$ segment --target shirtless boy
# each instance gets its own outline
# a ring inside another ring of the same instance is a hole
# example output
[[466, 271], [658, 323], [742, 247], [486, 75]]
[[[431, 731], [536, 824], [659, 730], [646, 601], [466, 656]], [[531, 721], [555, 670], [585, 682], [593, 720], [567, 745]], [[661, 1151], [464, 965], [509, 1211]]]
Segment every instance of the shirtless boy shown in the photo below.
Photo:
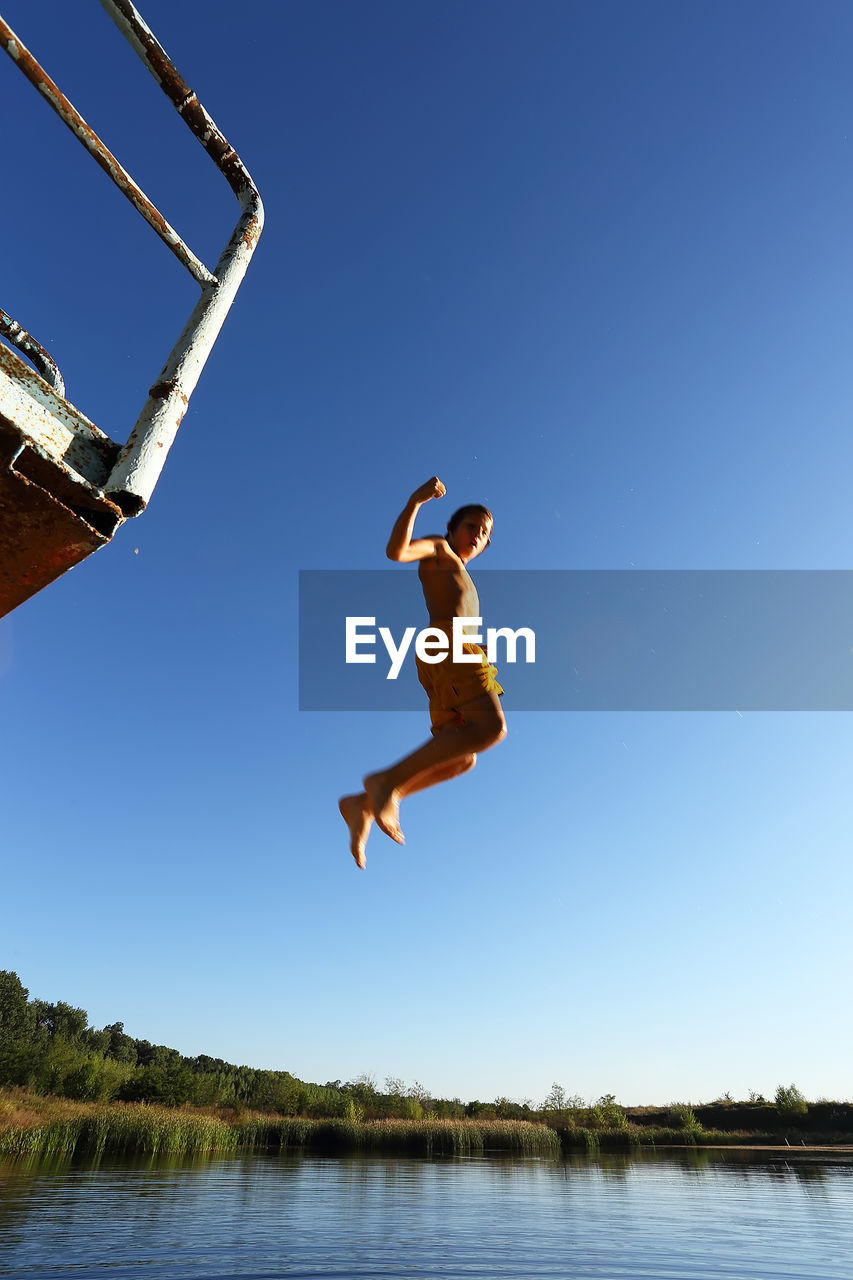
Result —
[[[453, 663], [451, 651], [440, 663], [428, 664], [417, 658], [418, 676], [428, 694], [433, 738], [394, 765], [364, 777], [364, 791], [341, 798], [339, 809], [349, 829], [351, 851], [359, 869], [366, 866], [365, 846], [373, 822], [396, 843], [404, 843], [398, 815], [400, 799], [473, 769], [479, 752], [499, 743], [506, 735], [506, 727], [499, 700], [501, 689], [481, 647], [465, 643], [464, 652], [481, 654], [481, 663]], [[445, 536], [412, 537], [417, 513], [422, 505], [445, 494], [445, 486], [434, 476], [414, 492], [395, 523], [386, 550], [389, 559], [400, 562], [418, 562], [420, 579], [431, 624], [446, 633], [450, 646], [452, 618], [480, 616], [477, 592], [465, 566], [488, 546], [493, 520], [486, 507], [475, 505], [463, 507], [450, 518]]]

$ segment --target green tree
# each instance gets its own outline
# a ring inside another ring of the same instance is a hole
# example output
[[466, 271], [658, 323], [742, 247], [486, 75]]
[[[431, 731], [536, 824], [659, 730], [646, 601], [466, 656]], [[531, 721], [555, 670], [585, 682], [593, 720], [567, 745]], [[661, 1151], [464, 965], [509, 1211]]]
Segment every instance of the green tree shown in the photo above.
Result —
[[46, 1041], [39, 1051], [27, 1083], [38, 1092], [64, 1096], [66, 1081], [85, 1060], [85, 1055], [61, 1036], [53, 1036]]
[[[156, 1067], [172, 1070], [185, 1065], [191, 1068], [191, 1064], [176, 1050], [164, 1045], [153, 1045], [146, 1041], [132, 1040], [120, 1032], [114, 1035], [110, 1055], [120, 1061], [135, 1061], [138, 1065]], [[123, 1024], [117, 1024], [118, 1028]]]
[[155, 1066], [134, 1068], [132, 1075], [124, 1082], [118, 1092], [118, 1097], [125, 1101], [146, 1101], [159, 1103], [166, 1106], [178, 1106], [188, 1102], [193, 1090], [193, 1075], [185, 1066], [172, 1069]]
[[300, 1082], [286, 1072], [262, 1070], [257, 1073], [255, 1085], [249, 1098], [249, 1105], [253, 1108], [264, 1111], [277, 1112], [282, 1115], [297, 1115], [301, 1086]]
[[0, 973], [0, 1085], [26, 1085], [37, 1066], [39, 1053], [33, 1039], [33, 1023], [28, 1004], [28, 990], [23, 987], [17, 974], [3, 969]]
[[362, 1073], [353, 1081], [346, 1083], [342, 1088], [343, 1093], [352, 1097], [367, 1115], [374, 1115], [381, 1112], [382, 1108], [379, 1095], [376, 1090], [374, 1077], [366, 1073]]
[[385, 1094], [378, 1099], [381, 1104], [383, 1114], [392, 1117], [402, 1117], [404, 1112], [404, 1101], [406, 1093], [405, 1083], [401, 1078], [391, 1077], [386, 1077], [385, 1084]]
[[88, 1027], [82, 1040], [82, 1043], [89, 1052], [94, 1053], [103, 1058], [109, 1048], [110, 1040], [110, 1035], [106, 1029], [98, 1030]]
[[542, 1110], [547, 1111], [564, 1112], [567, 1108], [567, 1096], [564, 1088], [558, 1082], [554, 1082], [549, 1093], [542, 1104]]
[[28, 1008], [28, 990], [23, 987], [17, 974], [12, 971], [0, 970], [0, 1045], [31, 1038], [32, 1024]]
[[52, 1039], [58, 1037], [72, 1045], [82, 1044], [88, 1029], [88, 1016], [86, 1011], [72, 1006], [62, 1001], [52, 1003], [40, 1000], [33, 1000], [30, 1004], [31, 1013], [34, 1021], [36, 1033], [42, 1032]]
[[702, 1126], [690, 1105], [679, 1103], [670, 1104], [667, 1116], [667, 1124], [672, 1128], [681, 1130], [686, 1133], [695, 1133], [701, 1131]]
[[124, 1032], [124, 1026], [122, 1022], [106, 1025], [102, 1031], [109, 1036], [109, 1043], [104, 1054], [118, 1061], [135, 1065], [137, 1061], [137, 1050], [136, 1041]]
[[80, 1100], [111, 1101], [117, 1096], [123, 1084], [133, 1072], [133, 1067], [102, 1056], [90, 1054], [64, 1077], [63, 1084], [63, 1091], [66, 1096]]
[[188, 1101], [198, 1106], [221, 1106], [227, 1101], [222, 1093], [217, 1075], [210, 1073], [203, 1073], [192, 1071], [192, 1090]]
[[607, 1094], [600, 1097], [594, 1105], [593, 1110], [597, 1127], [611, 1129], [622, 1129], [627, 1127], [627, 1118], [623, 1108], [616, 1103], [615, 1095]]
[[541, 1108], [550, 1125], [566, 1126], [574, 1123], [573, 1113], [585, 1110], [584, 1100], [577, 1095], [568, 1095], [563, 1087], [555, 1081]]
[[780, 1116], [790, 1120], [807, 1115], [808, 1105], [805, 1098], [799, 1089], [793, 1084], [786, 1087], [780, 1084], [777, 1088], [775, 1096], [775, 1105]]
[[360, 1104], [352, 1097], [345, 1097], [343, 1118], [352, 1123], [360, 1123], [364, 1117], [364, 1111]]

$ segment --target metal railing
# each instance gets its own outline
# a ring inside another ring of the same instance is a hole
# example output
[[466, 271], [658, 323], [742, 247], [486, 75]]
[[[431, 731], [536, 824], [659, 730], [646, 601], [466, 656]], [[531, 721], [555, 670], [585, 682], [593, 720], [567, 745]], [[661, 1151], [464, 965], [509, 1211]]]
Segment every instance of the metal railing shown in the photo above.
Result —
[[[201, 287], [201, 295], [154, 384], [104, 490], [128, 517], [140, 513], [149, 500], [201, 372], [245, 274], [263, 226], [263, 208], [259, 193], [245, 166], [169, 58], [130, 0], [99, 0], [226, 179], [240, 202], [241, 215], [212, 272], [189, 248], [0, 16], [0, 40], [8, 54]], [[31, 359], [45, 379], [61, 393], [61, 376], [50, 356], [10, 317], [1, 312], [0, 332]]]
[[20, 325], [0, 308], [0, 336], [21, 351], [35, 367], [47, 383], [61, 396], [65, 395], [64, 380], [55, 362], [47, 351]]

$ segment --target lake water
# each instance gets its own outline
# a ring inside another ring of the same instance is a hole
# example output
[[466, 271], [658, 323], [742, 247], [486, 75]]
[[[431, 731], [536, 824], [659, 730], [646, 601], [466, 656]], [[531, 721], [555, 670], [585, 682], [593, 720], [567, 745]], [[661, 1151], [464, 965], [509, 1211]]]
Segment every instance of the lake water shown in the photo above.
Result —
[[119, 1280], [201, 1280], [208, 1277], [340, 1277], [358, 1280], [393, 1277], [409, 1280], [538, 1280], [539, 1276], [591, 1280], [846, 1280], [853, 1278], [853, 1156], [725, 1151], [548, 1160], [332, 1158], [261, 1154], [178, 1163], [161, 1160], [0, 1164], [0, 1276]]

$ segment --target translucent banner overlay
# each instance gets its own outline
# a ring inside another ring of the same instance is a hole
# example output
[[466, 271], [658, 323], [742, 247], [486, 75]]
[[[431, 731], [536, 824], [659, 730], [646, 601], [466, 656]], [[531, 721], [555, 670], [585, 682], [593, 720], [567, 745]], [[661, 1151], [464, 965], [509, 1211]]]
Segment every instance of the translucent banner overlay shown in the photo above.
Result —
[[[535, 634], [535, 662], [525, 662], [525, 643], [519, 640], [515, 663], [507, 661], [505, 644], [498, 639], [496, 661], [505, 711], [698, 710], [804, 711], [853, 710], [853, 571], [535, 571], [484, 571], [473, 574], [479, 594], [484, 646], [487, 628], [532, 629]], [[378, 629], [385, 627], [398, 648], [408, 627], [420, 631], [429, 625], [415, 566], [395, 569], [371, 571], [302, 571], [299, 576], [299, 706], [301, 710], [422, 710], [427, 701], [416, 677], [413, 636], [396, 679], [387, 678], [393, 661]], [[373, 663], [347, 663], [347, 618], [376, 619], [356, 625], [362, 639], [355, 652], [376, 655]]]

